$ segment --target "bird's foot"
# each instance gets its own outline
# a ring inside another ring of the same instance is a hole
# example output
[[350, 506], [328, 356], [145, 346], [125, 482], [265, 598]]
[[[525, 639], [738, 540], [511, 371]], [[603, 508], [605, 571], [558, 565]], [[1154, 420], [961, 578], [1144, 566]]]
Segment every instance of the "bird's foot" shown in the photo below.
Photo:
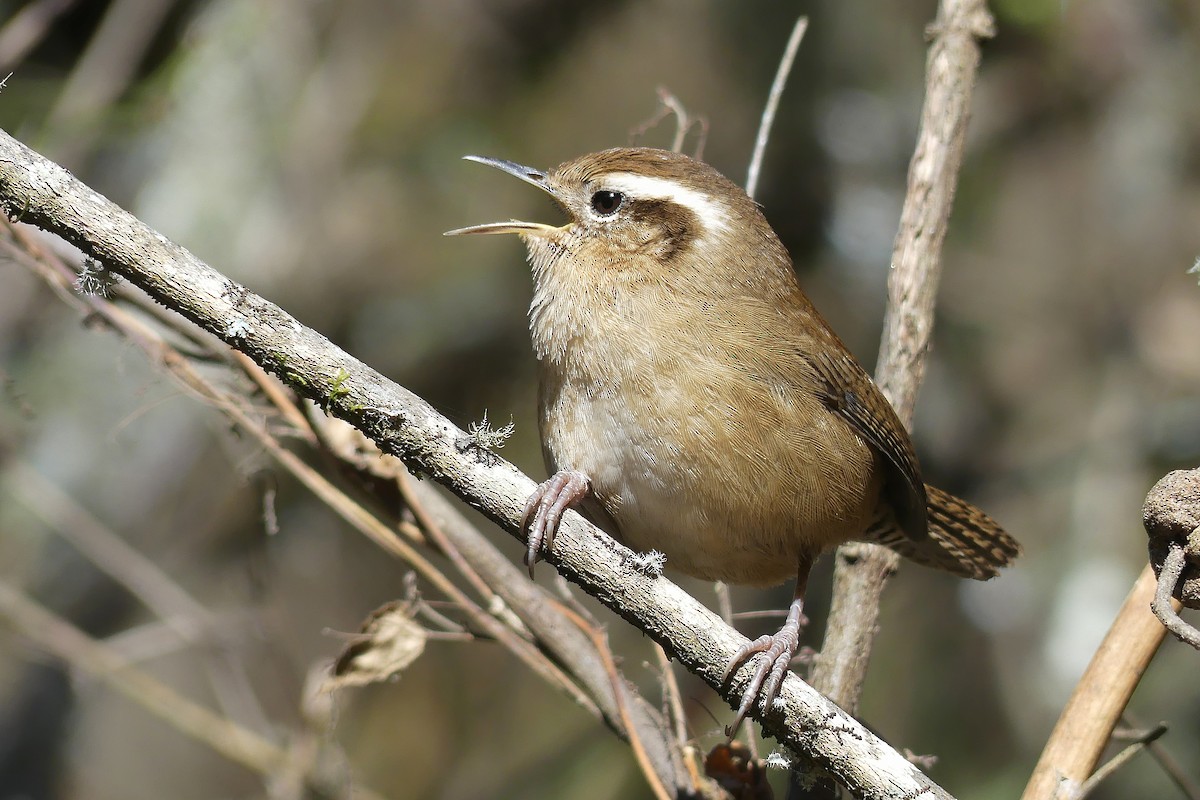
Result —
[[800, 630], [807, 622], [802, 613], [800, 601], [794, 601], [784, 625], [775, 635], [764, 635], [744, 645], [737, 651], [726, 672], [725, 678], [726, 682], [746, 660], [759, 652], [765, 655], [759, 660], [750, 681], [744, 692], [733, 723], [725, 731], [731, 741], [757, 698], [761, 695], [764, 707], [769, 708], [774, 701], [784, 678], [788, 673], [791, 661], [798, 649]]
[[532, 579], [535, 565], [542, 557], [542, 551], [550, 551], [564, 512], [586, 498], [591, 491], [589, 478], [577, 470], [560, 470], [554, 476], [540, 484], [527, 500], [521, 523], [521, 530], [527, 535], [527, 550], [524, 560]]

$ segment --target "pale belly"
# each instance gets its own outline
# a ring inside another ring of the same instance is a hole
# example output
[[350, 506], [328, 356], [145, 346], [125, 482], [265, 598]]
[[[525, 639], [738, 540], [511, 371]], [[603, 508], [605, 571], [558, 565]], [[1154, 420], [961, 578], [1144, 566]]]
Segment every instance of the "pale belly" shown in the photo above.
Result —
[[667, 568], [705, 579], [759, 585], [776, 584], [795, 576], [801, 553], [814, 554], [862, 534], [878, 502], [878, 472], [874, 455], [844, 423], [820, 407], [800, 408], [796, 401], [764, 392], [736, 408], [711, 396], [702, 408], [671, 385], [657, 386], [633, 403], [615, 395], [592, 396], [562, 385], [543, 388], [542, 431], [551, 467], [577, 469], [589, 477], [597, 499], [618, 526], [614, 534], [635, 551], [659, 550], [667, 556]]

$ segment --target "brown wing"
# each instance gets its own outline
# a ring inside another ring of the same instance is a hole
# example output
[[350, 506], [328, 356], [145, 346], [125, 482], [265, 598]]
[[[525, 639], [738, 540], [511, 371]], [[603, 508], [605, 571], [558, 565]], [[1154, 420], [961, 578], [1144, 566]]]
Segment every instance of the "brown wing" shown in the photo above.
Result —
[[889, 472], [884, 484], [885, 497], [890, 503], [899, 526], [910, 539], [921, 540], [928, 536], [927, 495], [913, 447], [905, 429], [888, 401], [856, 360], [849, 353], [824, 351], [817, 354], [811, 363], [825, 385], [825, 401], [830, 409], [849, 422], [858, 434], [883, 456]]

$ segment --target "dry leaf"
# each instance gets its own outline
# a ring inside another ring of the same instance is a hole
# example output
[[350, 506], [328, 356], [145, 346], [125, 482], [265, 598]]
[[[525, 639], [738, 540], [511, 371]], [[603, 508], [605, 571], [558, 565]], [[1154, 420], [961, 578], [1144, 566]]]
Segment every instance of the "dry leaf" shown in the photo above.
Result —
[[412, 618], [416, 608], [412, 602], [394, 601], [379, 608], [364, 622], [361, 633], [355, 636], [337, 659], [323, 687], [323, 691], [332, 691], [348, 686], [359, 686], [392, 680], [423, 652], [427, 638], [427, 631]]

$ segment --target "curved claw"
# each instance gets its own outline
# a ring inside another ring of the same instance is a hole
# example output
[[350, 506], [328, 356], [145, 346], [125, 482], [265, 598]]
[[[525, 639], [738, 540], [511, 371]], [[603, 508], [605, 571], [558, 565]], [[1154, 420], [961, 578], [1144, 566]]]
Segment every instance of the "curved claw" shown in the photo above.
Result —
[[806, 622], [801, 612], [802, 599], [793, 602], [784, 626], [775, 635], [764, 635], [742, 646], [734, 656], [726, 672], [725, 678], [726, 682], [747, 659], [760, 652], [766, 656], [760, 659], [744, 692], [733, 723], [725, 731], [730, 740], [734, 737], [755, 702], [761, 695], [763, 706], [768, 709], [774, 701], [784, 678], [788, 673], [791, 661], [799, 647], [799, 636], [802, 625]]
[[534, 572], [534, 566], [541, 557], [542, 551], [550, 551], [563, 515], [567, 509], [576, 505], [590, 494], [590, 481], [587, 476], [577, 470], [561, 470], [549, 479], [540, 484], [527, 500], [521, 522], [521, 530], [527, 536], [527, 549], [524, 559], [532, 579]]

